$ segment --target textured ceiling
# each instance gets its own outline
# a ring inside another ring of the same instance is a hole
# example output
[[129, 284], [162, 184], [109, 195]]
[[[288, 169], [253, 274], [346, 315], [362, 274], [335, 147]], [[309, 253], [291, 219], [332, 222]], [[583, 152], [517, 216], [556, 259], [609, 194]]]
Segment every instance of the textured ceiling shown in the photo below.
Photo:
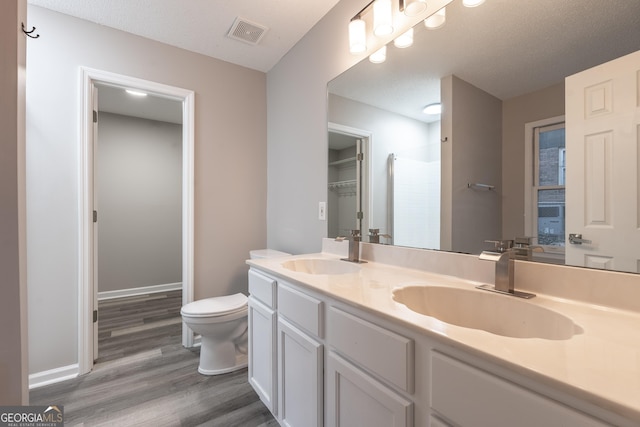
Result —
[[440, 78], [453, 74], [503, 100], [544, 88], [563, 81], [564, 77], [640, 49], [640, 0], [488, 0], [480, 7], [464, 8], [459, 0], [455, 0], [447, 8], [447, 23], [439, 30], [427, 30], [421, 23], [416, 28], [414, 46], [404, 49], [388, 48], [387, 61], [381, 64], [373, 64], [365, 59], [330, 83], [330, 92], [421, 120], [430, 121], [420, 112], [424, 106], [440, 100]]
[[[339, 0], [130, 0], [27, 0], [32, 4], [117, 29], [267, 73]], [[237, 16], [268, 28], [263, 38], [257, 46], [226, 37]]]
[[[431, 31], [418, 24], [414, 46], [406, 49], [389, 48], [386, 63], [373, 65], [366, 59], [331, 83], [330, 88], [333, 93], [428, 122], [420, 112], [425, 105], [440, 100], [440, 78], [453, 74], [501, 99], [507, 99], [559, 83], [568, 75], [634, 51], [640, 49], [640, 0], [488, 0], [478, 8], [463, 8], [459, 0], [454, 0], [447, 8], [447, 22], [443, 28]], [[336, 0], [28, 0], [33, 4], [257, 70], [267, 72], [336, 4]], [[269, 28], [261, 42], [255, 46], [225, 37], [238, 16]]]

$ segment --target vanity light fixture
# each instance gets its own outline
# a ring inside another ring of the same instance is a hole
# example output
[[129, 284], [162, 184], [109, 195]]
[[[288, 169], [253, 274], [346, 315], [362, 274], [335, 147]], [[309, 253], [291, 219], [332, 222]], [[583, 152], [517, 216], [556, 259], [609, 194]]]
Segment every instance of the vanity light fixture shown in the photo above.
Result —
[[377, 64], [385, 62], [386, 58], [386, 45], [385, 45], [375, 52], [369, 56], [370, 63], [371, 62]]
[[442, 27], [446, 22], [446, 7], [439, 10], [434, 14], [424, 20], [424, 23], [427, 29], [437, 29]]
[[401, 35], [397, 37], [394, 41], [394, 45], [398, 48], [404, 48], [409, 47], [413, 44], [414, 36], [414, 30], [415, 29], [411, 28], [410, 29]]
[[364, 20], [358, 15], [350, 21], [348, 29], [349, 29], [349, 43], [350, 53], [357, 54], [365, 52], [367, 48], [366, 43], [366, 24]]
[[392, 0], [375, 0], [373, 3], [373, 7], [374, 35], [379, 36], [385, 36], [393, 33], [393, 23]]
[[140, 97], [146, 97], [147, 95], [148, 94], [140, 91], [128, 89], [124, 90], [129, 94], [133, 96]]
[[436, 115], [441, 114], [442, 108], [441, 104], [439, 103], [428, 104], [423, 110], [423, 114], [424, 113], [428, 115]]
[[485, 0], [462, 0], [463, 5], [470, 8], [479, 6], [485, 2]]
[[427, 4], [426, 0], [400, 0], [399, 6], [401, 11], [404, 11], [405, 16], [416, 16], [424, 12], [427, 8]]

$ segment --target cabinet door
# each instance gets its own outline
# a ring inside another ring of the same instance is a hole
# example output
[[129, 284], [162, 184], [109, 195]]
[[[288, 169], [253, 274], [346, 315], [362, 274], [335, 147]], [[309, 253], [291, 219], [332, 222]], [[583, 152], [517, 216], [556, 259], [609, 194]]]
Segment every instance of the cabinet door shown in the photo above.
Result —
[[267, 408], [276, 416], [277, 410], [277, 384], [276, 380], [277, 360], [275, 355], [276, 345], [276, 313], [250, 295], [248, 303], [248, 372], [249, 382]]
[[333, 352], [329, 352], [327, 365], [327, 425], [331, 427], [408, 427], [413, 425], [413, 403], [365, 373]]
[[278, 342], [279, 346], [278, 359], [279, 374], [278, 379], [279, 401], [279, 420], [282, 426], [296, 427], [323, 426], [323, 345], [319, 343], [285, 320], [281, 318], [278, 321]]

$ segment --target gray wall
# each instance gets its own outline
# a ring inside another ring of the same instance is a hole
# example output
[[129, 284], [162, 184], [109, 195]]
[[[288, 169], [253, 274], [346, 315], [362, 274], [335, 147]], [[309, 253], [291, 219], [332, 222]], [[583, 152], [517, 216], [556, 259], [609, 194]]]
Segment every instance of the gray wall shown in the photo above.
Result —
[[[367, 4], [368, 0], [342, 0], [322, 19], [267, 73], [268, 143], [268, 204], [267, 209], [268, 243], [270, 247], [292, 253], [311, 253], [321, 250], [321, 239], [327, 235], [327, 222], [318, 220], [318, 202], [327, 199], [327, 83], [366, 56], [357, 56], [349, 54], [347, 26], [351, 18]], [[379, 40], [377, 46], [371, 46], [372, 50], [386, 43], [391, 37]], [[414, 25], [420, 19], [414, 19], [408, 26]]]
[[517, 236], [524, 236], [524, 178], [523, 168], [524, 162], [525, 124], [565, 114], [565, 101], [564, 82], [526, 95], [503, 101], [502, 168], [503, 173], [502, 182], [503, 189], [502, 202], [502, 236], [506, 239], [511, 239]]
[[99, 217], [98, 226], [98, 290], [101, 292], [182, 282], [182, 215], [182, 125], [101, 112], [99, 116], [96, 179]]
[[[442, 138], [448, 138], [442, 145], [441, 249], [470, 253], [480, 253], [486, 246], [483, 240], [494, 240], [500, 237], [501, 229], [501, 150], [502, 106], [500, 100], [453, 75], [442, 79]], [[495, 191], [478, 191], [467, 188], [469, 183], [479, 183], [495, 186]]]
[[27, 79], [27, 193], [29, 324], [29, 369], [32, 374], [78, 363], [78, 201], [79, 66], [85, 66], [189, 89], [195, 92], [195, 299], [247, 290], [246, 261], [249, 250], [264, 247], [266, 242], [266, 80], [264, 73], [242, 67], [36, 7], [28, 6], [29, 22], [37, 26], [41, 35], [39, 39], [29, 41]]
[[0, 381], [0, 405], [28, 405], [27, 366], [26, 299], [25, 207], [24, 200], [25, 178], [24, 140], [25, 82], [24, 78], [26, 38], [20, 31], [20, 22], [26, 23], [26, 0], [4, 0], [0, 4], [0, 130], [0, 214], [0, 287], [2, 294], [0, 298]]

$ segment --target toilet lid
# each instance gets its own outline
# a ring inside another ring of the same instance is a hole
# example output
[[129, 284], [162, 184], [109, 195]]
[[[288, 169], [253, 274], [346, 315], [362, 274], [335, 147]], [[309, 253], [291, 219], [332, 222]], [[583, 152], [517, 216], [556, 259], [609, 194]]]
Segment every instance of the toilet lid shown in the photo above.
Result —
[[204, 299], [192, 302], [182, 307], [181, 312], [182, 314], [190, 316], [220, 316], [236, 312], [246, 308], [248, 299], [245, 295], [241, 293], [231, 295]]

